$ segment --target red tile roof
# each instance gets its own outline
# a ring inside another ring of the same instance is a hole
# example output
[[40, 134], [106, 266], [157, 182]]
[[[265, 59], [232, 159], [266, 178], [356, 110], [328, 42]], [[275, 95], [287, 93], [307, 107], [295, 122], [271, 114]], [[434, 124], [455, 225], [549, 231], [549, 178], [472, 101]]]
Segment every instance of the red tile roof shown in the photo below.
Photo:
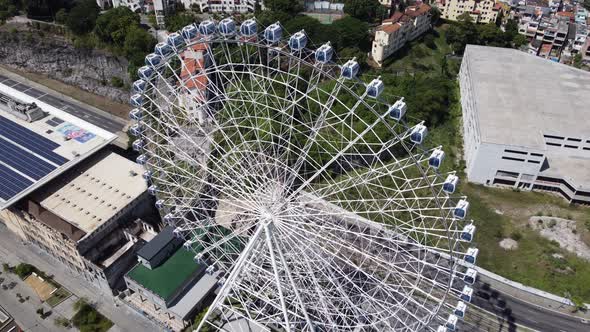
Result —
[[379, 30], [383, 31], [389, 34], [394, 32], [400, 29], [401, 27], [402, 26], [398, 23], [393, 23], [395, 24], [385, 25], [381, 26]]

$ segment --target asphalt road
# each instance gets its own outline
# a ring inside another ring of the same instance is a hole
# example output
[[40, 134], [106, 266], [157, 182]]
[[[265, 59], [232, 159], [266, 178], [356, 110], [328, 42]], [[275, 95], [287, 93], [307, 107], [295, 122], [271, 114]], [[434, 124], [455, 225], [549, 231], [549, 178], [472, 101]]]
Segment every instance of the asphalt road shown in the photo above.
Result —
[[[48, 274], [53, 275], [55, 280], [72, 292], [76, 297], [85, 297], [91, 301], [100, 312], [113, 321], [116, 325], [108, 332], [155, 332], [163, 330], [127, 306], [116, 301], [109, 295], [96, 289], [80, 276], [75, 274], [32, 244], [24, 245], [20, 242], [18, 237], [8, 230], [4, 224], [0, 221], [0, 263], [7, 263], [15, 265], [21, 262], [26, 262], [34, 265]], [[52, 331], [53, 329], [43, 328], [44, 324], [53, 324], [53, 317], [49, 317], [46, 321], [41, 322], [36, 319], [34, 310], [31, 317], [31, 310], [26, 310], [26, 306], [34, 301], [32, 295], [30, 300], [23, 304], [4, 302], [13, 299], [5, 299], [6, 294], [15, 298], [15, 290], [7, 292], [0, 289], [0, 302], [22, 327], [29, 328], [25, 331]]]
[[122, 131], [124, 125], [122, 122], [118, 122], [108, 117], [98, 113], [93, 110], [85, 108], [57, 97], [34, 88], [21, 82], [16, 81], [0, 75], [0, 83], [4, 84], [30, 96], [38, 99], [61, 110], [73, 115], [110, 132], [115, 133]]
[[489, 312], [494, 314], [508, 325], [508, 331], [514, 331], [517, 324], [539, 331], [546, 332], [586, 332], [590, 331], [590, 324], [582, 323], [581, 319], [565, 315], [554, 311], [550, 311], [507, 295], [498, 292], [486, 284], [478, 283], [475, 288], [475, 295], [472, 301], [473, 304]]

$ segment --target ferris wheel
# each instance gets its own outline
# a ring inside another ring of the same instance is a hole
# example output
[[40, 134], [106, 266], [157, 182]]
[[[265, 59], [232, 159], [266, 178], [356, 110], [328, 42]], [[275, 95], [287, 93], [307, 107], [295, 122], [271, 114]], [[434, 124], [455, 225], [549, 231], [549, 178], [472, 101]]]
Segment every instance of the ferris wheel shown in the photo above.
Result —
[[459, 177], [439, 171], [446, 153], [440, 148], [424, 148], [428, 131], [424, 123], [411, 118], [403, 99], [386, 96], [384, 82], [377, 77], [364, 81], [359, 75], [360, 65], [353, 59], [340, 63], [330, 42], [312, 50], [304, 30], [289, 36], [278, 22], [264, 28], [251, 18], [239, 24], [229, 17], [219, 22], [208, 20], [168, 35], [166, 42], [157, 44], [138, 72], [140, 79], [133, 84], [131, 119], [136, 121], [129, 131], [137, 137], [132, 148], [142, 153], [136, 160], [146, 168], [144, 176], [165, 220], [185, 242], [185, 249], [195, 251], [195, 263], [207, 265], [207, 274], [218, 279], [217, 295], [199, 326], [202, 330], [241, 331], [439, 331], [454, 330], [465, 315], [466, 305], [471, 299], [477, 273], [474, 266], [478, 250], [470, 245], [476, 228], [467, 218], [468, 200], [455, 193]]

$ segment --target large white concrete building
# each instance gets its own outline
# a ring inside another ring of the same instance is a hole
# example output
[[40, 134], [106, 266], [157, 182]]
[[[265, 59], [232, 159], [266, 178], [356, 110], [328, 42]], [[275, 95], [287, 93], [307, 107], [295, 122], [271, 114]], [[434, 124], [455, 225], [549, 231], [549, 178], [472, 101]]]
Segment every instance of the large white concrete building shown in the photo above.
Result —
[[411, 6], [406, 9], [404, 13], [400, 12], [394, 13], [390, 18], [383, 21], [381, 26], [378, 27], [375, 34], [375, 38], [372, 44], [372, 58], [378, 65], [382, 65], [383, 61], [405, 45], [408, 42], [415, 39], [427, 31], [431, 28], [431, 18], [430, 11], [431, 7], [425, 4], [415, 6]]
[[467, 45], [460, 71], [461, 100], [463, 116], [463, 134], [467, 176], [469, 181], [489, 185], [505, 185], [524, 190], [540, 190], [557, 192], [570, 202], [590, 204], [590, 114], [588, 104], [590, 93], [590, 73], [561, 64], [548, 61], [514, 49]]

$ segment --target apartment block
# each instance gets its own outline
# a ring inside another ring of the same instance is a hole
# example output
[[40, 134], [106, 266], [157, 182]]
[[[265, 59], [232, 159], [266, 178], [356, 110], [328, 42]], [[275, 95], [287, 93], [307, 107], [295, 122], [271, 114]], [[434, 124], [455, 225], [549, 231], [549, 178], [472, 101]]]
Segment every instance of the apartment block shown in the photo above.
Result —
[[202, 12], [222, 13], [240, 13], [253, 12], [257, 3], [263, 1], [253, 0], [183, 0], [179, 1], [184, 5], [185, 8], [193, 8], [197, 9]]
[[425, 4], [414, 6], [410, 6], [403, 12], [395, 12], [392, 17], [383, 21], [381, 26], [377, 28], [372, 46], [372, 57], [375, 62], [381, 66], [386, 58], [390, 56], [402, 47], [408, 42], [415, 39], [423, 34], [431, 28], [431, 16], [430, 11], [431, 7]]
[[554, 192], [571, 203], [590, 204], [590, 134], [586, 128], [590, 118], [584, 96], [590, 95], [590, 85], [583, 82], [590, 82], [590, 73], [562, 64], [545, 60], [514, 49], [467, 45], [459, 75], [463, 118], [463, 135], [467, 177], [470, 182], [491, 185], [507, 186], [524, 190], [534, 190]]
[[459, 16], [465, 13], [469, 13], [473, 21], [477, 23], [488, 23], [495, 22], [499, 12], [502, 8], [502, 4], [498, 3], [494, 0], [438, 0], [435, 5], [440, 9], [442, 18], [452, 21], [457, 21]]

